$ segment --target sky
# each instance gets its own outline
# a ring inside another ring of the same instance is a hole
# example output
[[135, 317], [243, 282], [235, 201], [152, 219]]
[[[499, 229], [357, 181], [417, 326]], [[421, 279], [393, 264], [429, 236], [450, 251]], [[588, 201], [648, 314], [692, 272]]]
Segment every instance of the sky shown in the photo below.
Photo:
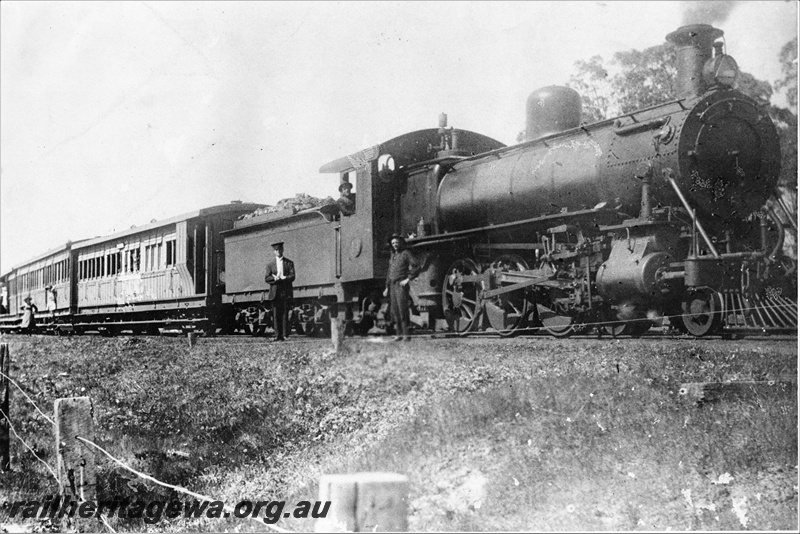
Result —
[[778, 54], [782, 46], [797, 35], [797, 2], [776, 0], [764, 2], [564, 2], [296, 2], [64, 2], [0, 1], [0, 273], [65, 242], [103, 235], [233, 200], [271, 204], [302, 192], [318, 197], [337, 196], [338, 176], [318, 173], [323, 164], [407, 132], [437, 126], [439, 113], [447, 112], [450, 126], [475, 131], [511, 145], [524, 127], [525, 99], [535, 88], [567, 82], [577, 61], [599, 55], [609, 61], [615, 52], [662, 44], [665, 35], [685, 23], [707, 22], [725, 31], [727, 50], [743, 70], [771, 83], [781, 77]]

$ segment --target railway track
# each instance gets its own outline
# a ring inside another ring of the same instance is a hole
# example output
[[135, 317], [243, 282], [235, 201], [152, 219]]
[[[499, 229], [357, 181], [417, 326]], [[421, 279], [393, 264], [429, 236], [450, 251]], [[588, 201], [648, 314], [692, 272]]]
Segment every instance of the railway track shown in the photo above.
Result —
[[[490, 322], [482, 316], [475, 321], [476, 329], [467, 331], [417, 329], [412, 338], [528, 337], [591, 338], [631, 339], [643, 337], [652, 339], [675, 338], [699, 339], [704, 338], [740, 339], [744, 337], [798, 336], [797, 303], [785, 297], [777, 296], [768, 299], [754, 298], [746, 300], [734, 295], [722, 295], [720, 299], [704, 302], [705, 306], [688, 314], [664, 317], [651, 321], [638, 319], [628, 321], [571, 323], [568, 330], [561, 325], [554, 329], [544, 324], [537, 326], [522, 324], [511, 332], [500, 332], [491, 327]], [[240, 331], [234, 334], [222, 334], [221, 330], [209, 335], [206, 319], [191, 319], [156, 322], [144, 321], [110, 322], [72, 324], [54, 323], [38, 325], [37, 334], [54, 335], [93, 334], [107, 337], [122, 336], [181, 336], [194, 333], [209, 339], [250, 339], [264, 341], [271, 340], [270, 329], [258, 330], [256, 334]], [[684, 327], [687, 318], [715, 331], [713, 335], [693, 336]], [[356, 339], [390, 339], [391, 335], [383, 327], [374, 327], [365, 335], [352, 335]], [[318, 334], [310, 336], [299, 332], [290, 338], [295, 341], [319, 339], [327, 336]], [[5, 328], [2, 335], [14, 334], [16, 330]]]

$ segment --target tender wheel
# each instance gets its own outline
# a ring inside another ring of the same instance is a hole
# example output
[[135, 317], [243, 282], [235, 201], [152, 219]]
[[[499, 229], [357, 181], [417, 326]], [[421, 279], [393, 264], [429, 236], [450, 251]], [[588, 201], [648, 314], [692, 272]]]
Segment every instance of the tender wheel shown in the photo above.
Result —
[[[216, 337], [218, 328], [216, 324], [212, 323], [202, 328], [202, 332], [204, 337]], [[160, 335], [158, 328], [155, 328], [155, 335]]]
[[311, 337], [315, 337], [317, 334], [317, 327], [313, 318], [310, 318], [305, 321], [304, 329], [305, 335]]
[[639, 337], [648, 331], [652, 326], [652, 322], [648, 320], [633, 320], [633, 321], [609, 323], [602, 326], [603, 331], [615, 338], [620, 336], [627, 335], [634, 337]]
[[457, 261], [450, 266], [444, 280], [442, 294], [442, 301], [444, 313], [453, 331], [460, 335], [466, 335], [477, 327], [480, 310], [478, 304], [478, 287], [479, 269], [475, 262], [470, 259], [466, 258]]
[[696, 337], [701, 337], [715, 334], [722, 326], [723, 319], [722, 312], [722, 299], [719, 293], [708, 288], [701, 288], [690, 293], [683, 304], [683, 314], [682, 318], [683, 324], [688, 333]]
[[263, 335], [267, 328], [256, 323], [251, 323], [253, 324], [248, 325], [250, 336], [257, 337]]
[[[485, 305], [488, 319], [492, 327], [503, 337], [517, 335], [520, 329], [526, 325], [526, 318], [529, 312], [528, 300], [525, 289], [499, 295], [488, 300]], [[501, 256], [491, 264], [491, 269], [501, 271], [523, 271], [528, 269], [527, 263], [518, 256], [511, 254]], [[495, 284], [493, 275], [492, 280], [492, 290], [501, 287], [500, 283]]]
[[614, 338], [624, 335], [626, 333], [627, 327], [626, 323], [619, 322], [617, 323], [613, 323], [605, 324], [600, 327], [604, 333], [610, 335]]
[[633, 337], [639, 337], [646, 333], [653, 326], [653, 322], [649, 320], [641, 320], [637, 321], [629, 322], [625, 332]]

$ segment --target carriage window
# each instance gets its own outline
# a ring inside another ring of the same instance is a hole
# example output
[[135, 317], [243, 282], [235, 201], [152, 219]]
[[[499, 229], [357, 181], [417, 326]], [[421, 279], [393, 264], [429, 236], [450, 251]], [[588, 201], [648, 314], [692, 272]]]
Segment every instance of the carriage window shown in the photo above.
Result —
[[176, 242], [174, 239], [166, 242], [166, 260], [165, 265], [168, 267], [176, 264]]
[[136, 272], [140, 271], [140, 248], [136, 248], [129, 251], [130, 256], [129, 261], [129, 268], [130, 272]]
[[160, 269], [161, 265], [160, 264], [161, 244], [153, 244], [149, 245], [146, 245], [145, 252], [145, 269], [148, 271], [154, 271]]
[[108, 271], [109, 275], [116, 275], [118, 272], [117, 265], [118, 267], [118, 262], [117, 258], [119, 253], [111, 253], [108, 257]]

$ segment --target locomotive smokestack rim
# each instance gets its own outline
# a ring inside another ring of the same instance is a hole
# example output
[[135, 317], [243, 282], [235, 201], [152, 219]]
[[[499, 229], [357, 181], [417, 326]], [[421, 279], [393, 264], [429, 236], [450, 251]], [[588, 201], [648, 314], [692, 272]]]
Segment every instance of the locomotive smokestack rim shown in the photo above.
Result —
[[667, 35], [666, 40], [678, 46], [695, 46], [706, 41], [709, 47], [715, 40], [724, 35], [724, 31], [708, 24], [691, 24], [682, 26]]
[[703, 75], [703, 70], [706, 62], [712, 58], [712, 48], [715, 40], [725, 35], [723, 31], [708, 24], [692, 24], [683, 26], [667, 35], [665, 39], [676, 47], [676, 89], [678, 98], [689, 98], [698, 96], [705, 92], [707, 85]]

